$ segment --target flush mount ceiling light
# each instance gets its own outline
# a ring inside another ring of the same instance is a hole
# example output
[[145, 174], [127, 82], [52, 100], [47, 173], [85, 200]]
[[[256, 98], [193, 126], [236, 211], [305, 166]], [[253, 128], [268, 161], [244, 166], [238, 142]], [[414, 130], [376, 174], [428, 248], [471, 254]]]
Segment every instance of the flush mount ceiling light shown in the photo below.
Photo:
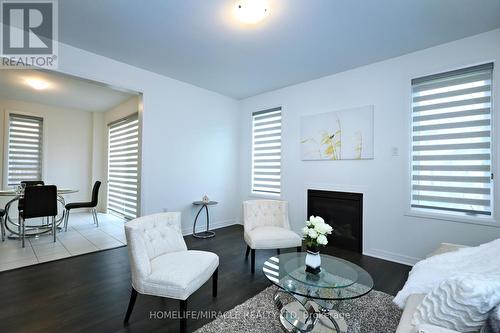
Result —
[[31, 87], [36, 90], [42, 90], [47, 89], [50, 85], [50, 83], [49, 82], [42, 79], [34, 78], [27, 78], [26, 80], [25, 78], [25, 83]]
[[249, 24], [253, 24], [257, 23], [266, 17], [270, 9], [269, 8], [266, 0], [240, 0], [236, 2], [236, 9], [235, 7], [236, 16], [241, 22]]

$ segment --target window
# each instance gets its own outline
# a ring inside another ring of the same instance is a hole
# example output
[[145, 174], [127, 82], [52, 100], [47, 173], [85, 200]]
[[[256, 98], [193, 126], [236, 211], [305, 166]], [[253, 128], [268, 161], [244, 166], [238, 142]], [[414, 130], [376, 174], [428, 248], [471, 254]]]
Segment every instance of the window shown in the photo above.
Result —
[[412, 80], [412, 128], [412, 149], [411, 204], [412, 208], [473, 216], [492, 216], [493, 175], [492, 170], [492, 81], [493, 63]]
[[252, 193], [259, 194], [280, 195], [281, 183], [281, 107], [279, 107], [253, 113], [253, 140], [252, 179]]
[[22, 181], [33, 181], [42, 179], [43, 118], [31, 116], [15, 114], [9, 114], [8, 147], [8, 165], [7, 180], [8, 186], [16, 186]]
[[108, 188], [107, 207], [109, 212], [127, 219], [132, 219], [138, 216], [139, 161], [139, 124], [138, 115], [136, 114], [108, 125]]

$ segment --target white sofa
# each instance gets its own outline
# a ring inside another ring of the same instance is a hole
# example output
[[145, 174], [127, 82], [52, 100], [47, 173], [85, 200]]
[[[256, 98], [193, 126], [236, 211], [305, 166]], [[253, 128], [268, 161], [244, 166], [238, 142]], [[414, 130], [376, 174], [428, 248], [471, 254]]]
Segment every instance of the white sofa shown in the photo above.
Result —
[[[425, 327], [420, 327], [418, 328], [411, 324], [414, 313], [422, 301], [425, 295], [426, 294], [411, 294], [408, 298], [401, 318], [396, 333], [461, 333], [455, 331], [440, 327], [432, 325], [425, 325]], [[444, 253], [458, 250], [459, 249], [465, 247], [461, 245], [446, 243], [442, 243], [438, 249], [427, 256], [430, 257]]]

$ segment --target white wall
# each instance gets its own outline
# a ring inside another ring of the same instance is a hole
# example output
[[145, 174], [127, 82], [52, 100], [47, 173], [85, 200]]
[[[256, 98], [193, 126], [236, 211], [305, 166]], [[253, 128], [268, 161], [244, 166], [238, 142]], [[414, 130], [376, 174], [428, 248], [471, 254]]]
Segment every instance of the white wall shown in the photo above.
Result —
[[[364, 193], [364, 253], [403, 262], [412, 263], [430, 252], [441, 242], [453, 242], [470, 245], [474, 245], [500, 237], [500, 228], [407, 216], [409, 192], [410, 100], [410, 82], [412, 78], [500, 59], [500, 29], [487, 33], [330, 76], [245, 99], [240, 103], [241, 125], [240, 163], [241, 195], [243, 200], [250, 196], [251, 154], [251, 112], [283, 105], [282, 190], [284, 199], [290, 201], [290, 210], [293, 227], [298, 231], [306, 217], [306, 188], [329, 188]], [[300, 116], [360, 106], [375, 105], [375, 159], [367, 161], [300, 161]], [[495, 192], [496, 220], [500, 223], [500, 187], [497, 183]], [[494, 152], [496, 159], [496, 174], [500, 176], [500, 142], [496, 142]], [[494, 111], [497, 134], [500, 129], [500, 103], [496, 103]], [[496, 62], [494, 81], [500, 83], [500, 62]], [[392, 157], [392, 147], [399, 148], [400, 156]], [[499, 88], [497, 83], [494, 98], [500, 99]]]
[[[90, 185], [91, 173], [90, 169], [91, 163], [92, 137], [92, 113], [80, 110], [58, 108], [46, 105], [13, 100], [0, 100], [0, 160], [7, 158], [3, 154], [5, 131], [5, 115], [6, 111], [36, 115], [44, 118], [43, 170], [43, 180], [49, 184], [55, 184], [61, 187], [79, 189], [78, 193], [66, 195], [68, 201], [84, 199], [88, 200], [90, 193]], [[0, 205], [4, 205], [8, 199], [1, 198]], [[6, 187], [6, 180], [2, 178], [2, 188]], [[2, 169], [4, 162], [0, 166], [0, 175], [4, 174]]]
[[104, 112], [92, 112], [92, 171], [90, 184], [93, 184], [97, 181], [101, 181], [102, 184], [99, 193], [99, 199], [97, 209], [100, 212], [106, 212], [105, 208], [106, 206], [106, 155], [106, 149], [107, 141], [105, 137], [106, 129], [104, 117], [105, 116]]
[[187, 232], [191, 229], [195, 212], [191, 204], [192, 200], [199, 200], [205, 193], [221, 203], [213, 209], [212, 219], [215, 225], [233, 224], [239, 216], [238, 143], [238, 102], [231, 98], [113, 60], [60, 43], [59, 50], [59, 71], [69, 74], [144, 93], [143, 95], [142, 188], [141, 210], [143, 215], [168, 210], [182, 212], [183, 231]]

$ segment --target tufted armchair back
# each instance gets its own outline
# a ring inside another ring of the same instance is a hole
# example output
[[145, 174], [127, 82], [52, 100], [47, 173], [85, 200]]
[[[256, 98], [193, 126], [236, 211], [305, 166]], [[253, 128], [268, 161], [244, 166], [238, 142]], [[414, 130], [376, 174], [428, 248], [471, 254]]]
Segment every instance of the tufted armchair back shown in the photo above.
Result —
[[181, 232], [181, 213], [173, 212], [144, 216], [125, 223], [125, 231], [128, 247], [129, 256], [131, 264], [132, 277], [133, 285], [139, 288], [140, 280], [148, 276], [151, 272], [151, 268], [150, 261], [157, 257], [170, 252], [188, 251]]
[[290, 229], [288, 213], [288, 202], [277, 200], [251, 200], [243, 202], [244, 222], [244, 227], [245, 231], [250, 231], [257, 227], [266, 226], [275, 226]]

